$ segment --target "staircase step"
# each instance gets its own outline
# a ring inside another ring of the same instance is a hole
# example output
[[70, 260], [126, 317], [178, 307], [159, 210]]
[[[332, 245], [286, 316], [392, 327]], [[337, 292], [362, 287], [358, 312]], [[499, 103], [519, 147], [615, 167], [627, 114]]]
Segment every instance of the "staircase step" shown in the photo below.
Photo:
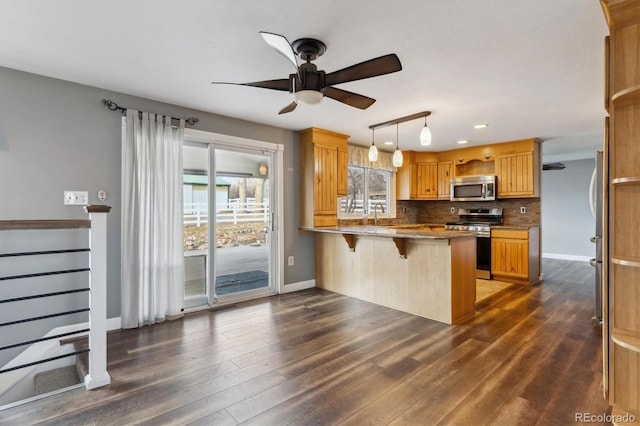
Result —
[[36, 374], [34, 378], [35, 394], [38, 395], [60, 389], [82, 383], [78, 374], [76, 365], [71, 365]]

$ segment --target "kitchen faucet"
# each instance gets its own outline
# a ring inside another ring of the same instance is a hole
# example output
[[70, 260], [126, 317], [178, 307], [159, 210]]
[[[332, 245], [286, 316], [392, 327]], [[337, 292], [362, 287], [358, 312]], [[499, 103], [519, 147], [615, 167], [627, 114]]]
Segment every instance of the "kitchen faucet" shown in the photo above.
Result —
[[376, 203], [375, 203], [373, 208], [374, 212], [374, 226], [377, 226], [377, 207], [380, 206], [381, 208], [381, 212], [384, 213], [384, 206], [382, 203], [378, 202]]

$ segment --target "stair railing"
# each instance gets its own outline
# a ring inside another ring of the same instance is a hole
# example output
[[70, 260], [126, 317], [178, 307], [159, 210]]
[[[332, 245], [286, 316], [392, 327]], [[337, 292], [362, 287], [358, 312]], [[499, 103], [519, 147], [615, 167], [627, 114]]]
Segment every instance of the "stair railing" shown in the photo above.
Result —
[[89, 294], [88, 307], [57, 312], [25, 318], [18, 318], [0, 323], [0, 328], [25, 323], [85, 312], [89, 312], [89, 327], [67, 332], [0, 346], [0, 351], [31, 345], [35, 343], [52, 340], [88, 332], [89, 338], [89, 348], [15, 365], [11, 365], [0, 370], [0, 375], [16, 370], [88, 352], [89, 362], [89, 370], [84, 379], [85, 388], [92, 389], [110, 384], [110, 377], [107, 371], [106, 344], [107, 318], [106, 314], [107, 230], [107, 214], [112, 207], [99, 205], [92, 205], [84, 207], [89, 216], [89, 220], [0, 220], [0, 231], [13, 230], [89, 229], [89, 248], [80, 248], [0, 253], [0, 259], [14, 257], [32, 257], [85, 252], [89, 253], [89, 267], [4, 276], [0, 276], [0, 283], [28, 278], [84, 272], [89, 272], [89, 287], [59, 291], [47, 291], [36, 294], [22, 295], [0, 300], [0, 310], [2, 305], [85, 292]]

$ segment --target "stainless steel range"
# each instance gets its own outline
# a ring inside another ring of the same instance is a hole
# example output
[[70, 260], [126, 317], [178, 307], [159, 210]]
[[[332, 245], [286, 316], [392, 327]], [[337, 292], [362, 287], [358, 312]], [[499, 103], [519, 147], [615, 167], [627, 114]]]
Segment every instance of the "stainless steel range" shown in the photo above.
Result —
[[458, 221], [445, 224], [445, 229], [470, 232], [476, 232], [477, 248], [476, 277], [482, 279], [491, 279], [491, 248], [490, 231], [492, 225], [501, 225], [503, 222], [503, 208], [481, 209], [470, 209], [460, 208], [458, 211]]

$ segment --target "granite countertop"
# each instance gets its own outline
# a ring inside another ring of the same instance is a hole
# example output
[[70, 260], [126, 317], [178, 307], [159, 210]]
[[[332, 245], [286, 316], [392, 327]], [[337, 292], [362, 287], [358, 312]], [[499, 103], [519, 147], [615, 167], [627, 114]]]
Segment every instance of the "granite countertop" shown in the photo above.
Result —
[[454, 231], [439, 231], [429, 230], [430, 225], [410, 224], [406, 225], [377, 226], [369, 225], [360, 225], [348, 226], [326, 227], [300, 228], [303, 230], [315, 232], [372, 236], [399, 238], [436, 240], [474, 237], [475, 239], [476, 234], [472, 232]]
[[496, 229], [517, 230], [528, 230], [532, 228], [539, 228], [539, 226], [527, 226], [519, 225], [521, 226], [511, 225], [491, 225], [491, 229]]

